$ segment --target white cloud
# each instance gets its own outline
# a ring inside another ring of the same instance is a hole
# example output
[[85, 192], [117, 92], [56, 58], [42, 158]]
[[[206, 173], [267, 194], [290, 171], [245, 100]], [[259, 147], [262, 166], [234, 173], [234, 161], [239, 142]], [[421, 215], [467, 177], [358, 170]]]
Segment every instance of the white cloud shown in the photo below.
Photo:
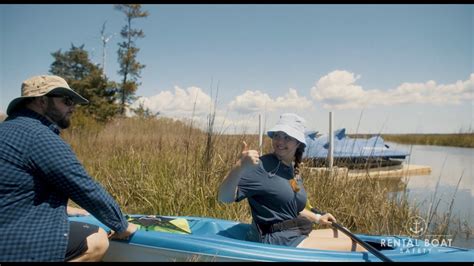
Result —
[[355, 82], [361, 77], [356, 76], [352, 73], [342, 70], [336, 70], [321, 78], [311, 90], [311, 95], [314, 99], [323, 103], [323, 107], [329, 109], [348, 109], [365, 107], [369, 107], [377, 105], [386, 105], [409, 104], [413, 103], [420, 104], [434, 104], [438, 105], [459, 104], [465, 100], [470, 100], [474, 99], [474, 73], [470, 75], [469, 79], [465, 81], [458, 81], [453, 84], [442, 85], [437, 85], [435, 81], [431, 80], [424, 83], [404, 83], [394, 89], [385, 91], [379, 90], [365, 90]]
[[294, 89], [290, 88], [284, 96], [280, 96], [273, 100], [269, 95], [258, 90], [256, 91], [252, 91], [246, 90], [242, 95], [236, 96], [234, 100], [230, 102], [229, 107], [230, 110], [246, 114], [250, 113], [254, 113], [262, 111], [274, 111], [280, 109], [306, 109], [311, 107], [312, 105], [311, 101], [303, 97], [298, 96], [297, 91]]
[[[238, 96], [228, 104], [226, 108], [217, 109], [214, 124], [215, 132], [224, 132], [231, 133], [235, 132], [256, 134], [258, 126], [258, 112], [265, 111], [267, 115], [272, 112], [287, 108], [294, 109], [309, 109], [312, 105], [311, 101], [304, 97], [300, 97], [295, 89], [290, 88], [286, 94], [272, 99], [269, 95], [260, 91], [248, 91]], [[164, 116], [187, 121], [192, 118], [194, 125], [204, 130], [206, 129], [208, 122], [208, 116], [213, 107], [213, 102], [210, 96], [197, 87], [190, 87], [185, 90], [175, 86], [174, 92], [169, 90], [160, 92], [156, 95], [148, 97], [141, 97], [130, 107], [135, 108], [141, 103], [145, 108], [149, 108], [153, 113], [160, 112], [160, 116]], [[194, 104], [195, 104], [194, 117], [192, 117]]]
[[[256, 134], [258, 126], [258, 113], [264, 113], [266, 117], [276, 117], [283, 112], [288, 111], [310, 115], [317, 110], [313, 107], [317, 104], [328, 109], [348, 109], [372, 107], [379, 105], [423, 104], [452, 105], [474, 100], [474, 73], [465, 81], [458, 81], [452, 84], [438, 84], [432, 80], [422, 83], [404, 83], [394, 89], [388, 90], [365, 90], [357, 82], [361, 77], [353, 73], [342, 70], [336, 70], [320, 78], [311, 90], [311, 96], [313, 100], [298, 95], [297, 90], [291, 88], [283, 95], [272, 98], [269, 94], [259, 90], [252, 91], [248, 90], [237, 96], [225, 106], [217, 107], [214, 128], [216, 132], [236, 133], [240, 132]], [[173, 90], [167, 90], [150, 97], [141, 97], [131, 106], [135, 108], [141, 103], [155, 113], [160, 111], [160, 116], [164, 116], [187, 121], [192, 120], [194, 125], [206, 130], [208, 115], [213, 112], [214, 100], [199, 87], [191, 87], [184, 89], [176, 86]], [[263, 125], [271, 125], [274, 121], [268, 121]]]
[[213, 107], [212, 99], [198, 87], [190, 87], [185, 90], [176, 86], [174, 89], [174, 93], [171, 91], [163, 91], [156, 95], [149, 97], [141, 97], [131, 106], [136, 108], [140, 102], [145, 108], [149, 108], [154, 113], [158, 112], [162, 115], [170, 117], [191, 117], [192, 115], [201, 116], [209, 114]]
[[[163, 116], [188, 122], [193, 121], [193, 125], [203, 130], [207, 130], [209, 114], [215, 110], [212, 109], [214, 105], [210, 96], [197, 87], [190, 87], [185, 90], [175, 86], [174, 91], [163, 91], [154, 96], [146, 97], [141, 97], [131, 105], [132, 108], [137, 108], [141, 102], [145, 108], [149, 108], [153, 113], [160, 112], [160, 116]], [[244, 117], [230, 118], [227, 113], [217, 108], [215, 115], [214, 124], [214, 132], [225, 132], [229, 133], [246, 131], [253, 132], [258, 124], [258, 117]], [[194, 115], [193, 114], [194, 107]]]
[[241, 95], [236, 96], [234, 100], [230, 102], [229, 106], [230, 110], [239, 112], [240, 113], [252, 113], [264, 110], [268, 103], [272, 102], [272, 100], [268, 94], [260, 92], [259, 90], [255, 91], [249, 91], [247, 90]]
[[415, 103], [445, 105], [450, 104], [459, 104], [465, 100], [470, 100], [474, 99], [474, 74], [471, 74], [469, 79], [465, 81], [458, 81], [453, 84], [442, 85], [437, 85], [435, 81], [431, 80], [425, 83], [404, 83], [394, 90], [388, 92], [387, 95], [393, 99], [391, 104]]
[[256, 134], [258, 131], [258, 115], [232, 116], [234, 117], [226, 116], [222, 115], [221, 113], [217, 113], [215, 120], [215, 124], [216, 131], [228, 133], [233, 134], [241, 134], [245, 133], [250, 134]]
[[337, 109], [356, 108], [366, 104], [368, 92], [364, 91], [361, 86], [355, 85], [355, 83], [361, 76], [356, 76], [352, 73], [341, 70], [336, 70], [323, 77], [316, 83], [316, 87], [311, 88], [311, 96], [316, 100], [323, 102], [323, 108], [329, 108], [334, 107]]

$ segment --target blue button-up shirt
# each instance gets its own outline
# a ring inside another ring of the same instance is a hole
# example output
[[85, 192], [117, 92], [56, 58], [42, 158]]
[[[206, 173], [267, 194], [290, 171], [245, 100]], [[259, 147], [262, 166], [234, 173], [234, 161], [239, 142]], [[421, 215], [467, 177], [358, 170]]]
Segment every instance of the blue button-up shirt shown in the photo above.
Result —
[[116, 202], [104, 189], [88, 175], [70, 147], [59, 135], [59, 129], [42, 115], [27, 109], [23, 109], [9, 117], [0, 124], [0, 261], [64, 261], [68, 241], [69, 225], [66, 209], [68, 199], [71, 199], [106, 225], [118, 232], [126, 230], [128, 224]]

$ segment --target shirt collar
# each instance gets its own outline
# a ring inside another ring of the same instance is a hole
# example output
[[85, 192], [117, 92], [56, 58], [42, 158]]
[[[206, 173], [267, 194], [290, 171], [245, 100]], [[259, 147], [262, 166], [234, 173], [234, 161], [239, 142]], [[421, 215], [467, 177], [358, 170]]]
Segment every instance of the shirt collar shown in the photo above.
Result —
[[14, 113], [11, 117], [7, 118], [8, 120], [18, 116], [23, 116], [39, 120], [42, 124], [46, 126], [55, 133], [59, 135], [60, 133], [60, 128], [54, 123], [53, 123], [44, 116], [30, 109], [26, 108], [22, 108]]

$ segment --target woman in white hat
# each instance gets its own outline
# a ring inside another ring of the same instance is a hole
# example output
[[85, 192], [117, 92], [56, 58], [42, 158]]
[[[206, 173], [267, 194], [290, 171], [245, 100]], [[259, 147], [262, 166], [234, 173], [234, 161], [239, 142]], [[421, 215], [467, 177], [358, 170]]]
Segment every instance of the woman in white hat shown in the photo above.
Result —
[[247, 198], [251, 209], [253, 221], [258, 231], [259, 241], [264, 243], [298, 247], [348, 251], [353, 250], [361, 251], [366, 250], [359, 246], [355, 247], [349, 238], [339, 234], [339, 238], [334, 238], [330, 229], [322, 230], [312, 230], [313, 223], [318, 223], [324, 225], [329, 225], [337, 220], [329, 213], [320, 216], [306, 209], [307, 196], [299, 171], [300, 164], [306, 143], [304, 134], [305, 128], [303, 118], [293, 113], [286, 113], [281, 115], [277, 124], [266, 133], [272, 140], [273, 152], [260, 157], [257, 150], [249, 150], [247, 145], [244, 141], [241, 157], [224, 179], [219, 188], [218, 200], [225, 203], [238, 202]]

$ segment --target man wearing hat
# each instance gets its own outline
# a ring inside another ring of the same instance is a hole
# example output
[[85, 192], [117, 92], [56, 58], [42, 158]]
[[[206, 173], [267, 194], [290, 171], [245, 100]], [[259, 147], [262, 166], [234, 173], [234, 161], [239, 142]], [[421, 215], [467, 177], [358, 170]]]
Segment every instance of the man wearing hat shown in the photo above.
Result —
[[[59, 136], [60, 130], [68, 127], [76, 104], [87, 104], [87, 100], [71, 89], [63, 78], [50, 75], [33, 76], [22, 83], [21, 96], [11, 101], [7, 109], [8, 118], [0, 124], [0, 261], [100, 261], [109, 246], [108, 237], [119, 239], [127, 238], [136, 231], [136, 226], [127, 222], [118, 205], [105, 189], [91, 178], [76, 157], [69, 145]], [[68, 221], [68, 213], [72, 214], [73, 209], [66, 206], [69, 198], [87, 211], [75, 209], [75, 214], [91, 214], [112, 229], [110, 236], [102, 229], [93, 225]]]

